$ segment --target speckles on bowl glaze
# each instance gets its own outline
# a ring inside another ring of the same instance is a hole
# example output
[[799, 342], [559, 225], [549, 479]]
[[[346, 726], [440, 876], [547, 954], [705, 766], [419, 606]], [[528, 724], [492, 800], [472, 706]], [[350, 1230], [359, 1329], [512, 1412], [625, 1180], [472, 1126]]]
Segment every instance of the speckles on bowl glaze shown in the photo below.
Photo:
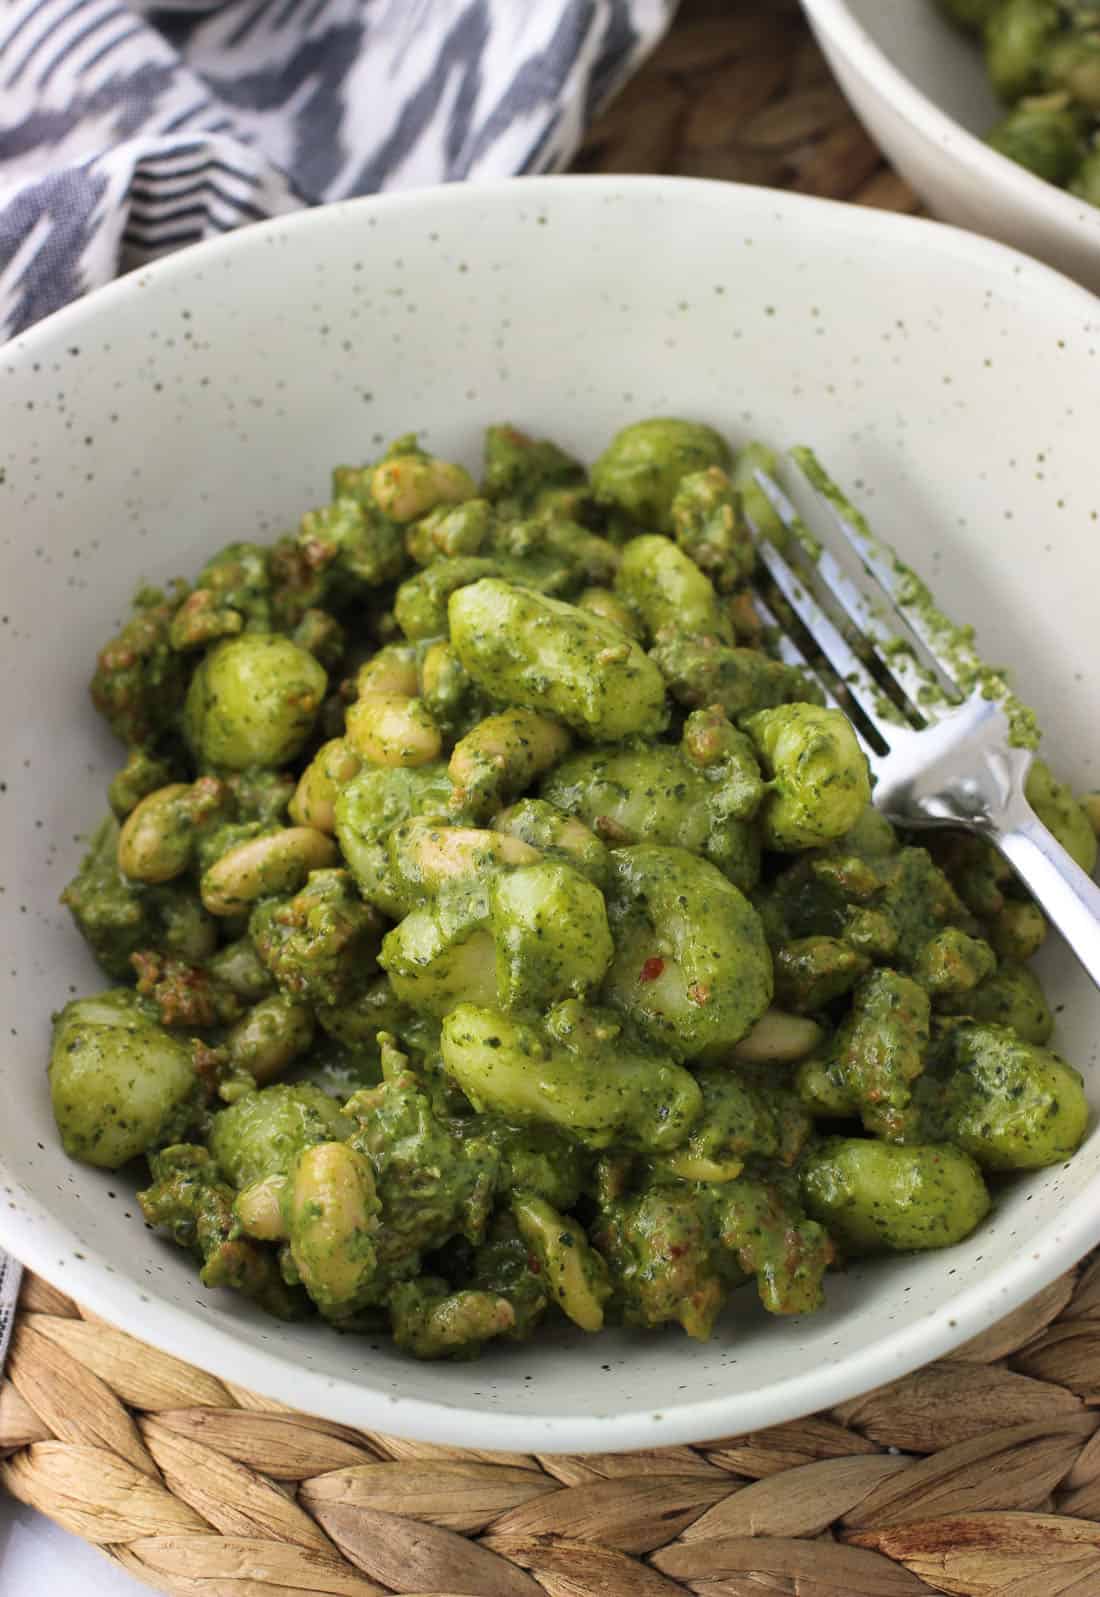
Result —
[[[981, 246], [938, 231], [746, 191], [556, 182], [537, 189], [469, 190], [313, 213], [174, 260], [111, 292], [111, 327], [75, 315], [72, 333], [8, 348], [0, 460], [8, 475], [0, 502], [0, 587], [12, 624], [0, 625], [0, 668], [10, 680], [33, 675], [49, 708], [52, 784], [40, 779], [41, 727], [0, 705], [0, 767], [12, 790], [0, 800], [0, 975], [4, 1022], [19, 1031], [9, 1050], [26, 1090], [0, 1128], [0, 1159], [34, 1196], [20, 1201], [19, 1226], [46, 1263], [65, 1256], [67, 1285], [94, 1297], [110, 1266], [110, 1311], [140, 1333], [175, 1326], [181, 1353], [317, 1411], [407, 1429], [409, 1395], [437, 1405], [430, 1422], [438, 1439], [503, 1446], [644, 1445], [654, 1391], [662, 1394], [662, 1439], [679, 1440], [687, 1404], [717, 1400], [701, 1430], [742, 1429], [827, 1401], [978, 1327], [964, 1293], [1006, 1275], [1030, 1251], [1050, 1252], [1044, 1220], [1053, 1202], [1069, 1217], [1100, 1162], [1095, 1145], [1059, 1177], [1061, 1192], [1038, 1180], [1008, 1194], [972, 1256], [958, 1249], [950, 1277], [923, 1261], [854, 1271], [829, 1283], [830, 1310], [818, 1324], [772, 1326], [745, 1296], [713, 1345], [625, 1334], [600, 1347], [567, 1335], [472, 1368], [411, 1368], [383, 1346], [264, 1322], [241, 1303], [198, 1291], [185, 1261], [140, 1228], [127, 1187], [66, 1166], [50, 1133], [41, 1067], [49, 1008], [97, 982], [55, 904], [118, 755], [83, 709], [89, 660], [138, 574], [156, 580], [197, 568], [208, 549], [231, 538], [276, 535], [322, 494], [333, 459], [361, 460], [409, 425], [476, 467], [481, 422], [513, 418], [587, 453], [629, 414], [702, 410], [738, 435], [814, 443], [897, 541], [958, 596], [990, 594], [991, 652], [1020, 662], [1047, 695], [1055, 737], [1067, 743], [1090, 716], [1075, 709], [1044, 639], [1085, 636], [1100, 566], [1088, 538], [1070, 576], [1053, 560], [1041, 614], [1016, 553], [1036, 554], [1034, 527], [1056, 548], [1096, 516], [1092, 473], [1074, 465], [1093, 406], [1094, 311], [1027, 267], [1019, 278], [982, 262]], [[1072, 1030], [1080, 996], [1064, 973], [1053, 984]], [[1090, 655], [1079, 702], [1100, 696]], [[1034, 468], [1052, 433], [1063, 453]], [[1082, 1025], [1078, 1058], [1092, 1060], [1092, 1037]], [[1034, 395], [1055, 385], [1056, 404], [1038, 407]], [[75, 473], [60, 482], [57, 462], [77, 458]], [[567, 1431], [547, 1431], [571, 1403]], [[524, 1414], [526, 1442], [506, 1426]]]

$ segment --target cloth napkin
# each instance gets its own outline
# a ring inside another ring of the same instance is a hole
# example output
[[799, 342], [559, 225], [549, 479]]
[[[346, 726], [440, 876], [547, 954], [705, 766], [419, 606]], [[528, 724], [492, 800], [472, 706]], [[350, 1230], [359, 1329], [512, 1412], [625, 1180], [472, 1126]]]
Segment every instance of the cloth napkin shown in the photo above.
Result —
[[0, 1248], [0, 1374], [3, 1370], [12, 1332], [22, 1272], [21, 1266]]
[[0, 339], [10, 336], [93, 287], [169, 251], [253, 221], [324, 201], [439, 182], [559, 170], [574, 154], [587, 122], [646, 56], [670, 22], [677, 0], [164, 0], [0, 0]]

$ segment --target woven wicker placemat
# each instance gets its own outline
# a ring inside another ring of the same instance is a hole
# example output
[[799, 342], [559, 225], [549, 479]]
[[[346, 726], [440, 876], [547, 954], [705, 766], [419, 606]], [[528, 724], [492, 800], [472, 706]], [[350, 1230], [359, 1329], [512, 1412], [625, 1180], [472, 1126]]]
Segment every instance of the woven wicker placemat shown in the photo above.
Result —
[[662, 45], [593, 127], [573, 167], [579, 171], [670, 174], [745, 182], [913, 213], [921, 208], [915, 195], [891, 169], [854, 115], [834, 82], [796, 0], [681, 0], [676, 22]]
[[[828, 1413], [746, 1436], [635, 1454], [574, 1457], [488, 1454], [406, 1442], [299, 1415], [143, 1345], [87, 1313], [40, 1279], [27, 1277], [0, 1401], [0, 1483], [158, 1589], [188, 1597], [369, 1597], [390, 1592], [448, 1597], [768, 1597], [918, 1597], [933, 1590], [982, 1597], [1098, 1597], [1100, 1590], [1100, 1437], [1100, 1255], [953, 1357]], [[589, 134], [577, 170], [671, 173], [746, 181], [910, 212], [919, 205], [849, 113], [793, 0], [686, 0], [668, 40]]]
[[0, 1484], [159, 1589], [186, 1597], [287, 1597], [300, 1593], [383, 1597], [387, 1592], [455, 1597], [688, 1597], [923, 1597], [934, 1591], [987, 1597], [1096, 1597], [1100, 1584], [1100, 1435], [1100, 1253], [950, 1358], [826, 1413], [748, 1435], [631, 1454], [556, 1456], [471, 1452], [403, 1441], [310, 1418], [212, 1377], [111, 1328], [35, 1277], [26, 1278], [6, 1378], [0, 1389]]

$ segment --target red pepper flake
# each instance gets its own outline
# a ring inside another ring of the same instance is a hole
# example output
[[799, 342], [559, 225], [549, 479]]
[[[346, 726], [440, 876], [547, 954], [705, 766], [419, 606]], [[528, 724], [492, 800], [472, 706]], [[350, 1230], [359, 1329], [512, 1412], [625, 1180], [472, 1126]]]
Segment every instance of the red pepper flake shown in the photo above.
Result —
[[528, 1268], [532, 1274], [537, 1275], [541, 1274], [541, 1263], [537, 1256], [529, 1252], [527, 1260]]
[[665, 967], [665, 960], [659, 957], [651, 957], [646, 960], [642, 968], [639, 978], [640, 982], [646, 983], [651, 982], [660, 977]]

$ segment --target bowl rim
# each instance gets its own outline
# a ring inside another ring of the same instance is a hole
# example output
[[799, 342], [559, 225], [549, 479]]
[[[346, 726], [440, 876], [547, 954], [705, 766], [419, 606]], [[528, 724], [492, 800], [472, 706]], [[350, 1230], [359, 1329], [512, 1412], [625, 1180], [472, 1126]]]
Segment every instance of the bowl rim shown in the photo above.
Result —
[[853, 15], [847, 0], [800, 0], [812, 24], [834, 42], [852, 66], [870, 84], [880, 84], [892, 110], [918, 131], [958, 159], [974, 176], [1013, 191], [1016, 200], [1033, 214], [1039, 210], [1047, 223], [1079, 233], [1082, 228], [1095, 234], [1100, 245], [1100, 207], [1095, 207], [1027, 170], [977, 137], [939, 107], [896, 66]]
[[[1045, 1227], [1040, 1251], [1024, 1250], [994, 1275], [977, 1280], [935, 1310], [918, 1312], [882, 1340], [870, 1372], [866, 1354], [847, 1354], [834, 1365], [808, 1367], [797, 1375], [750, 1392], [709, 1397], [665, 1411], [659, 1406], [611, 1415], [563, 1409], [552, 1415], [526, 1416], [389, 1393], [301, 1365], [290, 1352], [274, 1352], [241, 1343], [231, 1320], [158, 1300], [155, 1292], [117, 1275], [93, 1248], [74, 1255], [74, 1234], [0, 1161], [0, 1180], [29, 1196], [34, 1215], [13, 1203], [0, 1205], [0, 1243], [36, 1272], [113, 1325], [188, 1363], [321, 1416], [407, 1438], [462, 1447], [531, 1452], [617, 1451], [694, 1442], [718, 1435], [749, 1432], [834, 1406], [946, 1354], [1004, 1317], [1073, 1265], [1100, 1240], [1100, 1209], [1086, 1192], [1061, 1208]], [[678, 177], [577, 175], [502, 179], [476, 185], [450, 184], [366, 197], [277, 216], [173, 253], [74, 301], [4, 346], [9, 376], [55, 341], [155, 282], [169, 283], [233, 252], [247, 258], [269, 232], [322, 233], [327, 226], [354, 225], [370, 211], [513, 203], [527, 194], [605, 189], [609, 195], [696, 191], [703, 200], [779, 220], [813, 213], [858, 236], [910, 242], [948, 259], [1010, 271], [1022, 304], [1053, 295], [1085, 322], [1097, 318], [1097, 299], [1079, 284], [1009, 246], [942, 223], [759, 186]]]

